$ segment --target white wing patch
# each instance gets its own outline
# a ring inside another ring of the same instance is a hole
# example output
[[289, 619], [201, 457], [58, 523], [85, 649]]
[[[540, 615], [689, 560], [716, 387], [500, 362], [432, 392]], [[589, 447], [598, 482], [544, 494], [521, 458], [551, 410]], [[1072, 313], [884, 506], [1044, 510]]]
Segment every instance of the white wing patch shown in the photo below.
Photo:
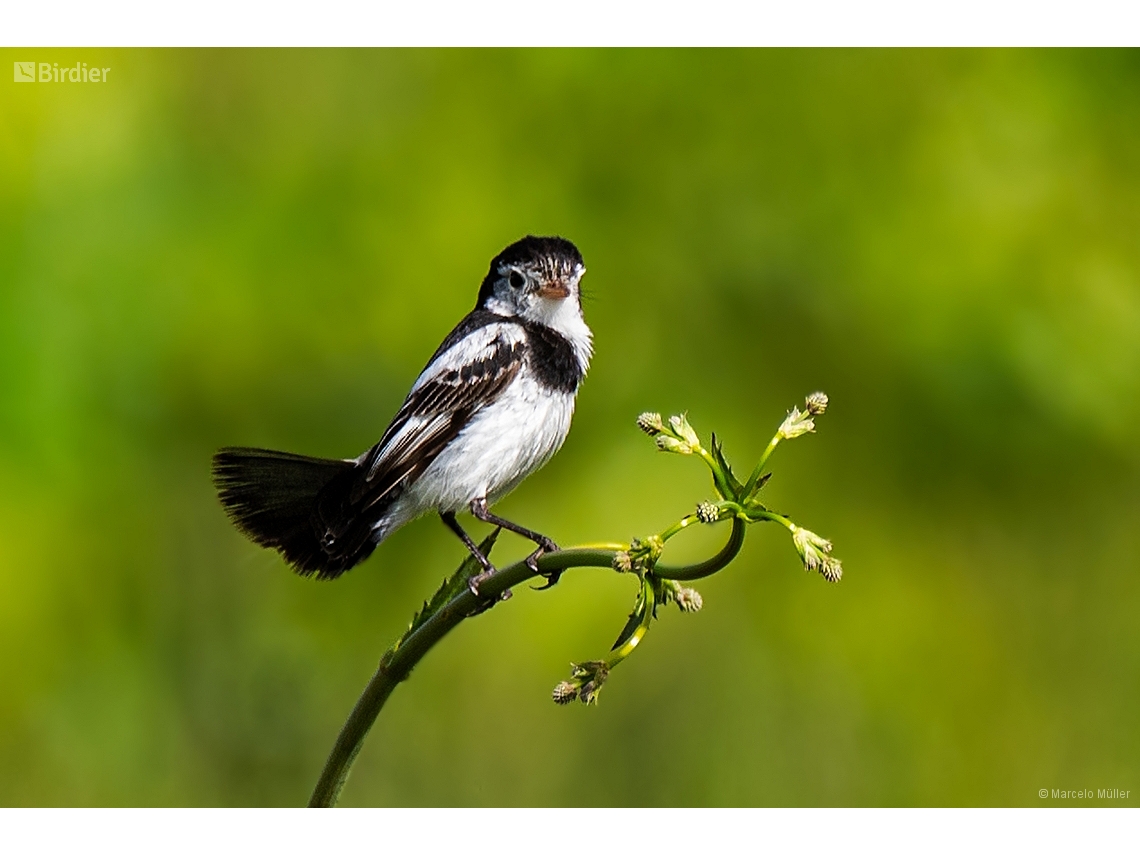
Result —
[[519, 370], [526, 341], [525, 331], [515, 323], [491, 323], [472, 331], [434, 359], [422, 372], [380, 443], [360, 459], [362, 463], [371, 459], [364, 482], [382, 481], [385, 474], [397, 476], [372, 501], [378, 500], [402, 484], [417, 467], [415, 462], [429, 450], [432, 457], [442, 449], [432, 448], [440, 441], [446, 442], [458, 432], [472, 415], [494, 399], [504, 384]]
[[457, 342], [450, 348], [442, 353], [425, 368], [413, 385], [410, 394], [416, 392], [421, 386], [448, 371], [459, 371], [466, 365], [490, 358], [501, 347], [525, 343], [525, 332], [517, 323], [492, 323], [479, 328]]

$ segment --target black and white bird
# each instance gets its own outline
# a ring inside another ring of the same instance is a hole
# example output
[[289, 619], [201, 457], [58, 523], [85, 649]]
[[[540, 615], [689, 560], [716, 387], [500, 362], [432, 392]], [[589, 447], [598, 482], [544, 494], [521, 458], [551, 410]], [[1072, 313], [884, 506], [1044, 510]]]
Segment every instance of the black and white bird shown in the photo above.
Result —
[[429, 511], [436, 511], [482, 564], [484, 571], [473, 579], [472, 590], [495, 570], [455, 518], [461, 510], [524, 536], [538, 546], [527, 562], [537, 570], [537, 557], [558, 547], [547, 537], [492, 514], [488, 508], [556, 454], [569, 430], [577, 392], [592, 354], [592, 335], [582, 316], [579, 284], [585, 270], [581, 255], [570, 241], [557, 237], [526, 237], [507, 247], [491, 261], [474, 309], [455, 327], [436, 350], [378, 443], [355, 459], [326, 459], [252, 448], [223, 448], [213, 458], [213, 476], [222, 504], [236, 527], [257, 544], [278, 550], [298, 573], [331, 580], [366, 559], [379, 543], [404, 524]]

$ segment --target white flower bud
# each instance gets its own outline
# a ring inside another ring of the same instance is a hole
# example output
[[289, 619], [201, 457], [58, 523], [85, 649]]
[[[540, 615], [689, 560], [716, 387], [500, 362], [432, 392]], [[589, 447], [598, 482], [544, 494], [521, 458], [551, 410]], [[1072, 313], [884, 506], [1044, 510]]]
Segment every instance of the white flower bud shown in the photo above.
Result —
[[795, 406], [778, 429], [778, 434], [781, 439], [792, 439], [809, 432], [814, 432], [814, 422], [809, 412], [801, 412]]
[[695, 450], [700, 447], [700, 441], [698, 436], [695, 431], [688, 422], [685, 414], [670, 417], [670, 425], [675, 433], [679, 437], [687, 443]]
[[827, 581], [835, 583], [839, 581], [842, 577], [842, 566], [840, 561], [830, 556], [824, 556], [820, 564], [819, 571]]
[[660, 450], [675, 453], [688, 455], [693, 453], [693, 449], [691, 445], [666, 434], [662, 434], [656, 437], [656, 444]]
[[681, 611], [689, 613], [697, 613], [703, 606], [703, 600], [700, 594], [694, 589], [685, 587], [681, 587], [675, 594], [675, 600]]
[[664, 424], [659, 413], [647, 412], [641, 414], [638, 418], [637, 423], [639, 428], [651, 436], [655, 436], [661, 433], [665, 430]]
[[821, 391], [817, 391], [808, 396], [805, 400], [806, 411], [813, 416], [822, 414], [826, 411], [829, 401], [828, 396]]
[[792, 531], [793, 544], [800, 556], [806, 570], [810, 571], [819, 570], [827, 554], [831, 551], [832, 545], [829, 541], [804, 528], [795, 526]]
[[716, 522], [719, 517], [719, 510], [715, 504], [706, 501], [698, 504], [696, 511], [697, 516], [701, 523], [710, 524]]

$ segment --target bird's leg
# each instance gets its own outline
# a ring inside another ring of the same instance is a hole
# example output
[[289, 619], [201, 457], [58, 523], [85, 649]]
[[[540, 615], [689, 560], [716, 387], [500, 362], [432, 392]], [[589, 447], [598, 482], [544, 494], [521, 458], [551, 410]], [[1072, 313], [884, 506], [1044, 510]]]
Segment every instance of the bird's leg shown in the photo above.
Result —
[[[496, 569], [462, 527], [456, 518], [454, 512], [441, 512], [440, 516], [442, 520], [462, 541], [471, 553], [484, 568], [482, 572], [472, 577], [468, 582], [468, 586], [472, 593], [479, 597], [479, 586], [496, 572]], [[509, 589], [504, 591], [501, 599], [505, 600], [510, 598], [511, 594]]]
[[563, 571], [559, 570], [548, 573], [542, 573], [537, 564], [538, 558], [549, 552], [555, 552], [560, 549], [555, 542], [546, 536], [521, 526], [489, 512], [485, 498], [481, 498], [472, 501], [469, 506], [473, 516], [482, 521], [496, 525], [518, 534], [534, 542], [538, 548], [525, 559], [527, 566], [536, 574], [546, 579], [546, 584], [538, 590], [543, 590], [552, 586], [558, 582]]

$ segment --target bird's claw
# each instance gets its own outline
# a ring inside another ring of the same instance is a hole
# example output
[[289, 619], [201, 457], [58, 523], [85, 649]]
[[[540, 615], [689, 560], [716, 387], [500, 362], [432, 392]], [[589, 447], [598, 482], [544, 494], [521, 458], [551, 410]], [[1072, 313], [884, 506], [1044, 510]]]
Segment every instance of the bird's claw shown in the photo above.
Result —
[[548, 553], [556, 552], [560, 550], [555, 542], [546, 537], [540, 544], [538, 548], [525, 559], [526, 564], [535, 574], [544, 578], [547, 583], [533, 590], [545, 590], [551, 588], [559, 581], [564, 569], [559, 569], [545, 573], [541, 571], [538, 565], [538, 559]]
[[[472, 577], [468, 581], [468, 587], [471, 593], [482, 600], [487, 599], [480, 594], [479, 587], [496, 573], [495, 569], [491, 567]], [[512, 594], [511, 590], [508, 588], [501, 593], [497, 600], [507, 600], [511, 598]]]

